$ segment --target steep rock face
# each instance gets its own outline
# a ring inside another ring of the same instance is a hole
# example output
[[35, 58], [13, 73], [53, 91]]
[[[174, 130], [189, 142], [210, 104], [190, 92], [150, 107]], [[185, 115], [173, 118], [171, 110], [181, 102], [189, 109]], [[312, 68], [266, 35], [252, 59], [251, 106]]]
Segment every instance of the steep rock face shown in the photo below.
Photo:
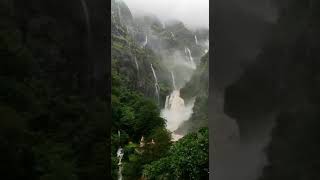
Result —
[[[172, 58], [176, 58], [177, 53], [184, 63], [189, 63], [188, 54], [185, 49], [189, 47], [192, 56], [195, 62], [200, 64], [200, 58], [205, 52], [207, 44], [205, 44], [208, 36], [208, 30], [203, 29], [198, 32], [193, 32], [185, 27], [182, 22], [168, 24], [164, 29], [162, 22], [157, 17], [150, 15], [132, 18], [130, 11], [123, 1], [112, 1], [112, 56], [114, 69], [116, 69], [118, 73], [125, 76], [134, 88], [151, 98], [155, 98], [155, 80], [151, 68], [151, 63], [153, 66], [159, 82], [160, 90], [160, 106], [163, 106], [165, 98], [172, 91], [171, 72], [175, 67]], [[199, 34], [199, 45], [196, 44], [195, 39], [195, 34]], [[182, 78], [187, 74], [176, 74], [178, 78]], [[189, 70], [185, 70], [185, 73], [192, 73], [192, 69]], [[171, 62], [172, 66], [171, 70], [168, 67]]]
[[[161, 63], [161, 57], [156, 54], [150, 49], [141, 45], [139, 41], [135, 40], [132, 32], [137, 32], [140, 30], [131, 24], [133, 24], [132, 17], [130, 11], [124, 3], [120, 0], [121, 5], [120, 7], [121, 13], [127, 12], [127, 16], [121, 14], [121, 21], [119, 21], [119, 16], [116, 16], [116, 18], [112, 19], [112, 68], [117, 71], [117, 73], [125, 77], [130, 85], [130, 87], [139, 91], [147, 96], [156, 100], [155, 89], [155, 79], [151, 67], [151, 63], [153, 66], [156, 74], [159, 78], [160, 93], [161, 99], [165, 99], [166, 92], [168, 93], [167, 86], [166, 82], [168, 82], [167, 77], [161, 77], [160, 74], [169, 74], [165, 67]], [[118, 15], [118, 8], [114, 8], [112, 13]], [[116, 7], [118, 2], [114, 2], [113, 6]], [[160, 104], [165, 103], [161, 101]]]
[[190, 132], [194, 132], [203, 127], [208, 127], [208, 101], [209, 79], [209, 53], [207, 53], [201, 58], [201, 63], [191, 78], [191, 80], [186, 84], [184, 88], [181, 89], [181, 97], [184, 99], [188, 99], [196, 97], [193, 109], [193, 113], [190, 119], [182, 124], [176, 131], [176, 133], [181, 134], [186, 134]]

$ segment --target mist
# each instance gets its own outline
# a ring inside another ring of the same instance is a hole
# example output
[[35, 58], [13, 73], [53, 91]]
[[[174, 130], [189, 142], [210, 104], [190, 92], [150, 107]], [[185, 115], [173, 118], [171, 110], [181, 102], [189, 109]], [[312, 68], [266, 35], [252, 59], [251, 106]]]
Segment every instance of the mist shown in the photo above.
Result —
[[224, 104], [225, 88], [233, 84], [242, 74], [245, 70], [247, 65], [253, 63], [260, 52], [269, 36], [273, 24], [277, 18], [277, 11], [272, 6], [269, 0], [216, 0], [214, 3], [214, 15], [215, 33], [213, 34], [214, 40], [214, 60], [210, 68], [210, 73], [214, 78], [210, 79], [210, 86], [214, 85], [210, 93], [214, 95], [210, 97], [210, 107], [209, 116], [212, 121], [210, 121], [213, 132], [210, 136], [210, 149], [215, 149], [210, 151], [210, 165], [212, 173], [210, 179], [221, 180], [257, 180], [261, 174], [263, 167], [268, 164], [264, 150], [270, 139], [270, 131], [273, 125], [272, 120], [273, 116], [267, 117], [270, 124], [260, 124], [260, 126], [255, 126], [256, 131], [249, 137], [243, 137], [241, 130], [238, 125], [238, 119], [231, 118], [224, 110]]
[[175, 20], [179, 20], [183, 22], [187, 27], [192, 28], [209, 28], [209, 0], [173, 0], [175, 1], [169, 0], [123, 0], [128, 6], [132, 12], [133, 16], [137, 16], [145, 14], [153, 14], [158, 17], [162, 21]]

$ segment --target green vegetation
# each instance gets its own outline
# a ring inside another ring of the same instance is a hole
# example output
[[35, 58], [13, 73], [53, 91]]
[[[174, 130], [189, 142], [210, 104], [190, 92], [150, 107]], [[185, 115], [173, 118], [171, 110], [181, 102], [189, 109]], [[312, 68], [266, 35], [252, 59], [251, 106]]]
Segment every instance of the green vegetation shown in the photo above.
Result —
[[174, 180], [195, 179], [208, 179], [208, 153], [209, 145], [208, 132], [208, 128], [204, 128], [195, 133], [191, 133], [185, 136], [172, 146], [167, 155], [167, 156], [160, 159], [150, 164], [145, 166], [144, 175], [147, 179], [170, 179]]
[[[135, 36], [126, 31], [124, 25], [129, 25], [125, 17], [121, 17], [124, 23], [120, 23], [116, 6], [113, 9], [115, 15], [115, 19], [112, 23], [112, 93], [111, 97], [112, 113], [111, 157], [112, 161], [112, 178], [117, 180], [119, 167], [118, 165], [117, 150], [121, 147], [124, 151], [124, 155], [122, 159], [122, 175], [125, 180], [150, 179], [208, 179], [208, 127], [198, 131], [199, 127], [191, 134], [189, 134], [177, 142], [172, 142], [171, 138], [171, 134], [166, 128], [166, 120], [160, 117], [160, 107], [164, 106], [164, 101], [166, 97], [172, 90], [172, 85], [171, 74], [158, 52], [154, 52], [152, 48], [146, 48], [142, 47], [137, 43], [137, 39], [144, 40], [143, 28], [148, 25], [162, 40], [168, 42], [170, 46], [165, 49], [166, 53], [178, 50], [184, 51], [184, 46], [190, 44], [194, 44], [194, 36], [191, 31], [185, 28], [183, 24], [172, 25], [172, 30], [182, 34], [177, 41], [172, 39], [170, 31], [163, 29], [159, 20], [155, 17], [146, 16], [134, 20], [137, 25], [136, 30], [142, 32], [135, 32]], [[160, 89], [160, 94], [162, 101], [158, 105], [155, 96], [155, 82], [151, 68], [152, 63], [158, 78]], [[200, 67], [199, 74], [208, 76], [208, 54]], [[206, 111], [202, 108], [206, 108], [206, 104], [204, 101], [202, 105], [197, 107], [200, 115], [195, 117], [195, 119], [204, 115], [200, 121], [207, 121]], [[120, 9], [121, 13], [130, 14], [128, 8], [121, 8], [126, 4], [121, 4]], [[206, 98], [208, 93], [203, 93]], [[139, 66], [139, 70], [136, 66], [137, 62]]]

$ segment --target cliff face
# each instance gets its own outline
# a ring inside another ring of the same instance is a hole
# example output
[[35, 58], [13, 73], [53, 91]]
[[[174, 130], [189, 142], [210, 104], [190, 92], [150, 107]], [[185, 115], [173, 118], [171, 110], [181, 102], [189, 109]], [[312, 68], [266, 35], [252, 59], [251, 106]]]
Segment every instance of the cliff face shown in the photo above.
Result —
[[[186, 49], [188, 47], [196, 64], [201, 62], [200, 58], [204, 54], [207, 47], [205, 43], [208, 37], [208, 30], [199, 30], [196, 32], [191, 31], [180, 21], [169, 22], [163, 23], [156, 17], [152, 15], [133, 17], [128, 7], [121, 1], [112, 1], [112, 17], [111, 26], [112, 48], [112, 67], [117, 73], [126, 77], [130, 83], [131, 87], [139, 91], [148, 97], [155, 99], [155, 79], [151, 67], [152, 64], [159, 83], [160, 91], [160, 106], [163, 106], [167, 95], [169, 95], [172, 88], [172, 82], [171, 71], [174, 70], [181, 72], [176, 74], [177, 79], [183, 79], [192, 73], [192, 69], [185, 69], [181, 71], [180, 67], [175, 66], [173, 58], [180, 58], [182, 63], [188, 63], [188, 53]], [[195, 36], [198, 35], [198, 39], [199, 44], [195, 44]], [[187, 78], [180, 84], [183, 85]]]
[[209, 88], [209, 53], [207, 53], [201, 58], [201, 63], [191, 78], [191, 80], [186, 84], [184, 88], [181, 89], [181, 97], [185, 99], [189, 99], [193, 97], [196, 97], [193, 109], [193, 113], [191, 117], [188, 121], [184, 122], [176, 132], [179, 134], [186, 134], [189, 132], [194, 132], [203, 127], [207, 127], [208, 125], [208, 98], [209, 92], [208, 94]]

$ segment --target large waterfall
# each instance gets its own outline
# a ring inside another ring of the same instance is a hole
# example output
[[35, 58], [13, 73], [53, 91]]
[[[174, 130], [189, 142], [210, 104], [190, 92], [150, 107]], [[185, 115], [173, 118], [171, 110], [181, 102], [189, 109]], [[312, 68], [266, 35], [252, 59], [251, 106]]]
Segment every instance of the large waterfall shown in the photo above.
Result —
[[171, 95], [166, 97], [165, 107], [161, 112], [161, 116], [165, 119], [167, 120], [167, 126], [166, 124], [167, 129], [173, 133], [172, 136], [174, 141], [178, 140], [180, 138], [184, 136], [175, 133], [174, 131], [177, 130], [182, 123], [190, 118], [193, 112], [193, 109], [194, 101], [189, 102], [191, 103], [185, 104], [184, 98], [183, 100], [180, 96], [180, 90], [178, 89], [176, 90], [172, 90], [174, 91], [170, 94]]
[[171, 72], [173, 88], [174, 89], [170, 95], [166, 97], [165, 107], [161, 112], [161, 116], [165, 119], [167, 120], [167, 129], [172, 132], [172, 136], [174, 141], [176, 141], [182, 137], [184, 136], [175, 133], [174, 131], [177, 130], [182, 123], [190, 118], [193, 112], [194, 99], [189, 104], [185, 104], [185, 100], [180, 97], [180, 89], [177, 89], [175, 81], [174, 73], [172, 72]]
[[160, 93], [159, 95], [160, 91], [160, 87], [159, 86], [157, 77], [154, 69], [152, 64], [151, 63], [151, 67], [155, 81], [155, 91], [157, 98], [158, 104], [160, 104]]

